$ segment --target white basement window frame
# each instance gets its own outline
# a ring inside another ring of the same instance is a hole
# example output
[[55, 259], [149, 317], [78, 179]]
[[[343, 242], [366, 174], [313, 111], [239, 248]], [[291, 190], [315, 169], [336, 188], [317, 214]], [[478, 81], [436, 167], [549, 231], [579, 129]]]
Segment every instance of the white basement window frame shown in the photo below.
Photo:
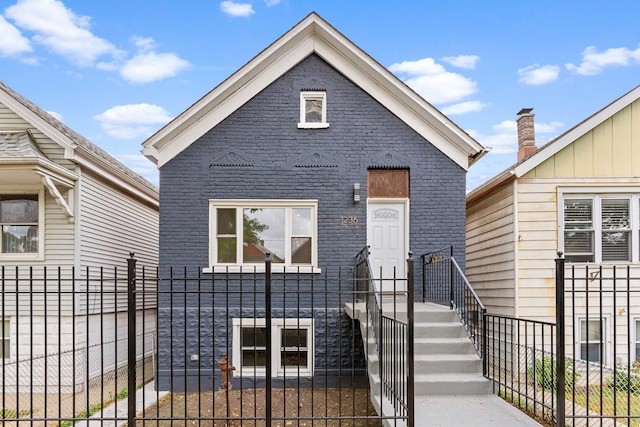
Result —
[[14, 261], [23, 260], [44, 260], [44, 240], [45, 196], [43, 188], [24, 187], [20, 186], [14, 187], [0, 186], [0, 260]]
[[[312, 377], [314, 368], [314, 319], [308, 318], [273, 318], [271, 322], [272, 353], [271, 357], [272, 377]], [[238, 376], [257, 377], [266, 377], [266, 320], [262, 318], [233, 318], [232, 323], [232, 337], [233, 345], [232, 362]]]
[[304, 90], [300, 92], [300, 120], [298, 124], [298, 128], [305, 129], [315, 129], [328, 128], [329, 124], [327, 121], [327, 95], [326, 91], [314, 90]]
[[266, 253], [271, 253], [273, 272], [319, 273], [317, 247], [317, 200], [234, 200], [210, 200], [210, 227], [209, 268], [204, 269], [204, 273], [219, 272], [263, 272]]
[[558, 247], [568, 262], [607, 263], [640, 263], [640, 188], [622, 188], [601, 189], [571, 189], [559, 190], [558, 218], [559, 224]]

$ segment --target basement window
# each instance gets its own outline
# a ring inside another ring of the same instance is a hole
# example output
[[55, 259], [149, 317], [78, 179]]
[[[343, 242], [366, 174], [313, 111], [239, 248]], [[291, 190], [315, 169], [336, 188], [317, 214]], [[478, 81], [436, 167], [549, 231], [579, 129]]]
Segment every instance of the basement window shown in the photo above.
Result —
[[313, 319], [301, 318], [272, 319], [271, 332], [271, 347], [267, 341], [267, 329], [265, 319], [241, 318], [234, 318], [233, 323], [233, 347], [232, 362], [240, 376], [266, 376], [267, 351], [271, 350], [271, 364], [273, 376], [282, 377], [309, 377], [313, 375], [314, 358], [313, 345]]

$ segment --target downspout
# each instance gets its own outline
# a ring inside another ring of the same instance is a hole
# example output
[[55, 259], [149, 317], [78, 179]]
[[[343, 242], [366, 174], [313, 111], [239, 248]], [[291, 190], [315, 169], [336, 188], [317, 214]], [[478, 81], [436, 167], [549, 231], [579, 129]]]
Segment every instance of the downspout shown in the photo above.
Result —
[[[513, 180], [513, 196], [513, 212], [514, 232], [513, 236], [514, 242], [514, 313], [514, 317], [519, 317], [520, 300], [519, 299], [519, 254], [520, 256], [519, 247], [520, 240], [519, 227], [519, 221], [518, 186], [518, 182], [517, 178]], [[515, 174], [515, 171], [511, 172]]]

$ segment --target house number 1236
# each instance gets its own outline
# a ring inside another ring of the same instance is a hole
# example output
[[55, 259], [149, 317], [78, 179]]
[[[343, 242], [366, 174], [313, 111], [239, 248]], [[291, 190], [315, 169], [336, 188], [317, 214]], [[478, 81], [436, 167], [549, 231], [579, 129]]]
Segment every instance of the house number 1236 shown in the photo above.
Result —
[[345, 225], [356, 225], [358, 222], [358, 218], [355, 216], [342, 216], [341, 218], [342, 220], [342, 224]]

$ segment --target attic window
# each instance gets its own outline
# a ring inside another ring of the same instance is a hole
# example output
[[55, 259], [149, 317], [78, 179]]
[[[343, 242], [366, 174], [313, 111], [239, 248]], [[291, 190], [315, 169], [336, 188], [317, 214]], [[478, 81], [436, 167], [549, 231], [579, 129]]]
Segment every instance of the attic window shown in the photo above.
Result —
[[306, 128], [310, 129], [327, 128], [330, 126], [327, 122], [326, 99], [326, 91], [322, 90], [304, 90], [300, 92], [300, 121], [298, 124], [298, 128]]

